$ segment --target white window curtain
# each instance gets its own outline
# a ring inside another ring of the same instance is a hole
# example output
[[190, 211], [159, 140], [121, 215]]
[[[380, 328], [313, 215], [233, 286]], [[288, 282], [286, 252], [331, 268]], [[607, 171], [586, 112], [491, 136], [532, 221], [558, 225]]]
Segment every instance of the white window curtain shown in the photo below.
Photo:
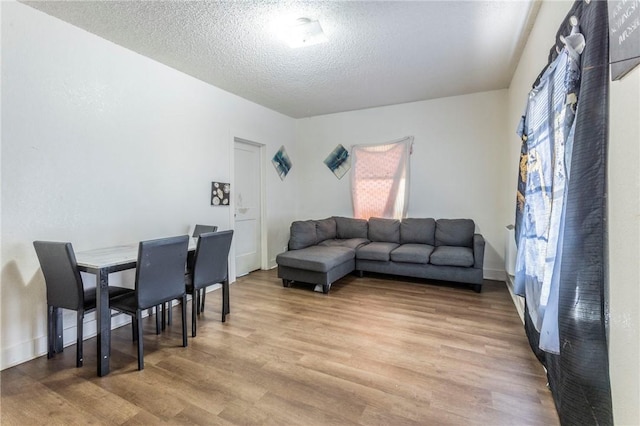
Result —
[[408, 205], [409, 185], [409, 168], [413, 137], [407, 137], [399, 140], [377, 145], [352, 145], [352, 171], [351, 176], [354, 217], [366, 219], [373, 217], [395, 218], [400, 219], [405, 217]]

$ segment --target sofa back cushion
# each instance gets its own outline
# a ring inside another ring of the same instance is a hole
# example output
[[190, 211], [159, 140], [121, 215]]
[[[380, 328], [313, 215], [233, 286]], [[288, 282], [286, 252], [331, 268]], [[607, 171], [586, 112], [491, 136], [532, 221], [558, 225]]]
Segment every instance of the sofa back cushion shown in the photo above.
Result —
[[367, 238], [368, 234], [367, 230], [368, 228], [367, 221], [363, 219], [359, 219], [343, 217], [333, 217], [336, 223], [337, 239], [360, 238]]
[[436, 223], [433, 218], [404, 218], [400, 225], [400, 242], [403, 244], [427, 244], [435, 247], [435, 235]]
[[436, 223], [435, 240], [436, 246], [448, 246], [469, 247], [473, 247], [473, 238], [475, 230], [475, 225], [472, 219], [439, 219]]
[[312, 220], [308, 220], [306, 221], [295, 221], [291, 223], [290, 230], [289, 249], [292, 250], [302, 249], [317, 244], [316, 222]]
[[335, 239], [337, 235], [336, 223], [334, 218], [328, 218], [324, 219], [315, 221], [316, 225], [317, 241], [321, 242], [326, 240]]
[[383, 242], [400, 243], [400, 221], [395, 219], [375, 218], [370, 218], [368, 222], [368, 239], [373, 242]]

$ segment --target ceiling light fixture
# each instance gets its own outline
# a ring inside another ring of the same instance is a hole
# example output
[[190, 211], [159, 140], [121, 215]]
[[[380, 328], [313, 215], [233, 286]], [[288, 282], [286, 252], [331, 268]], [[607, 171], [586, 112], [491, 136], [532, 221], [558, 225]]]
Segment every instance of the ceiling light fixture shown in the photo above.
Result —
[[313, 21], [308, 18], [300, 18], [295, 21], [295, 23], [288, 28], [286, 35], [286, 39], [290, 47], [295, 48], [313, 45], [328, 41], [328, 40], [321, 27], [319, 21]]

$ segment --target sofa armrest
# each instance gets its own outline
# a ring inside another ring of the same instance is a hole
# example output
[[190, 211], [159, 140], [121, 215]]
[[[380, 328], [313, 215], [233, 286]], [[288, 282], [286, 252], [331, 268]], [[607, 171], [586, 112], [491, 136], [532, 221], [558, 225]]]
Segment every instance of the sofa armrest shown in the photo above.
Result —
[[483, 265], [485, 245], [485, 241], [484, 237], [480, 234], [474, 234], [473, 241], [474, 264], [474, 268], [483, 269]]

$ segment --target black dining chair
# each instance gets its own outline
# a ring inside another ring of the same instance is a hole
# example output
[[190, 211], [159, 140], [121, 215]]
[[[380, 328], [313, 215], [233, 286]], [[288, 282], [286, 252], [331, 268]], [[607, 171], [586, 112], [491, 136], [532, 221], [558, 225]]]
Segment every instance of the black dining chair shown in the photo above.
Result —
[[205, 233], [216, 232], [218, 228], [218, 226], [210, 225], [206, 225], [196, 224], [193, 232], [192, 237], [196, 238], [200, 236], [201, 234]]
[[[162, 317], [161, 321], [162, 329], [164, 329], [166, 324], [172, 325], [172, 314], [171, 303], [162, 304]], [[197, 238], [204, 233], [216, 232], [219, 226], [196, 224], [192, 236], [193, 238]], [[199, 315], [201, 308], [203, 310], [206, 292], [202, 291], [197, 293], [198, 302], [197, 306]], [[188, 256], [187, 273], [189, 273], [193, 265], [193, 256]], [[158, 309], [156, 306], [156, 313]]]
[[233, 230], [200, 234], [195, 252], [194, 261], [191, 273], [186, 276], [186, 292], [192, 295], [192, 337], [196, 337], [196, 317], [199, 312], [198, 307], [197, 295], [200, 290], [204, 290], [209, 286], [220, 283], [222, 284], [222, 322], [225, 322], [226, 316], [229, 312], [229, 291], [228, 268], [228, 257], [233, 236]]
[[[192, 237], [197, 238], [204, 233], [216, 232], [219, 226], [211, 225], [206, 225], [196, 224], [193, 232]], [[203, 289], [197, 293], [197, 313], [199, 314], [204, 308], [206, 293], [205, 289]], [[188, 269], [187, 273], [191, 273], [190, 272], [193, 266], [193, 257], [188, 265]]]
[[132, 293], [122, 295], [111, 299], [111, 308], [132, 316], [134, 335], [137, 340], [138, 362], [138, 370], [144, 369], [142, 311], [177, 299], [181, 300], [182, 312], [182, 323], [183, 347], [187, 347], [186, 310], [186, 295], [184, 283], [184, 273], [188, 250], [189, 235], [180, 236], [139, 242], [138, 259], [136, 269], [135, 288]]
[[[83, 326], [84, 314], [96, 309], [96, 287], [85, 288], [80, 273], [73, 248], [71, 242], [34, 241], [33, 243], [45, 280], [48, 312], [47, 317], [47, 326], [48, 346], [47, 357], [51, 358], [58, 352], [62, 351], [63, 347], [56, 347], [56, 336], [61, 343], [62, 324], [60, 308], [76, 311], [77, 330], [76, 353], [76, 366], [80, 368], [83, 364]], [[133, 292], [132, 289], [113, 286], [108, 286], [109, 298]]]

